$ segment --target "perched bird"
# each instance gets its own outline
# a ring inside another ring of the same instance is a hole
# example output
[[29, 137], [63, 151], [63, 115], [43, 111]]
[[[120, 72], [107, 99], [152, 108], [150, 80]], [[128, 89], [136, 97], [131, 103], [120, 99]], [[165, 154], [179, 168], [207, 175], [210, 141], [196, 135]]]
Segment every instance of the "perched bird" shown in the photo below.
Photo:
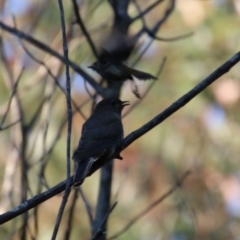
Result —
[[90, 66], [88, 67], [94, 70], [103, 78], [110, 81], [124, 81], [128, 79], [133, 81], [133, 76], [141, 80], [156, 79], [158, 79], [156, 77], [152, 76], [152, 75], [129, 67], [124, 64], [120, 61], [116, 60], [113, 55], [110, 54], [107, 50], [103, 49], [101, 55], [100, 53], [99, 59]]
[[[81, 137], [79, 141], [79, 144], [73, 155], [72, 159], [76, 162], [77, 166], [74, 178], [74, 186], [80, 185], [84, 180], [86, 176], [90, 175], [90, 171], [92, 166], [94, 162], [99, 161], [104, 161], [108, 160], [119, 146], [123, 137], [123, 127], [121, 119], [121, 113], [124, 106], [129, 105], [129, 101], [122, 101], [116, 98], [106, 98], [98, 103], [89, 119], [83, 124]], [[117, 158], [122, 159], [119, 155]]]

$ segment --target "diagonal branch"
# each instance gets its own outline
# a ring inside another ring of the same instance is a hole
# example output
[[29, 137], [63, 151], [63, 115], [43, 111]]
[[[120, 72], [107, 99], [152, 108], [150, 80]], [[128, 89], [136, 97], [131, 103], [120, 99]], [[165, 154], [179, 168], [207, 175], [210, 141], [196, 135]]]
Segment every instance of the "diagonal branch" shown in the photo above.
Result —
[[80, 27], [89, 44], [92, 51], [96, 58], [98, 59], [98, 54], [94, 44], [88, 32], [87, 31], [79, 13], [78, 5], [77, 4], [76, 0], [72, 0], [73, 7], [76, 19], [76, 21]]
[[123, 149], [124, 149], [137, 139], [149, 131], [162, 122], [167, 118], [185, 105], [206, 88], [220, 77], [226, 73], [235, 65], [240, 61], [240, 52], [238, 52], [231, 58], [221, 66], [212, 73], [205, 79], [196, 86], [190, 91], [184, 95], [179, 99], [176, 101], [161, 113], [137, 130], [128, 135], [124, 140], [123, 145]]
[[7, 106], [7, 108], [5, 114], [4, 114], [0, 124], [0, 129], [2, 129], [2, 125], [4, 125], [6, 118], [9, 112], [10, 108], [13, 98], [15, 95], [17, 91], [18, 85], [22, 76], [24, 69], [23, 67], [17, 79], [13, 85], [12, 88], [12, 92], [9, 99]]
[[64, 55], [66, 62], [66, 92], [67, 114], [68, 121], [67, 134], [67, 141], [66, 146], [67, 144], [66, 153], [66, 168], [67, 182], [66, 187], [62, 201], [59, 210], [52, 236], [52, 240], [55, 240], [57, 235], [60, 224], [63, 214], [71, 189], [71, 142], [72, 120], [72, 116], [71, 95], [71, 83], [69, 69], [68, 49], [67, 42], [65, 23], [64, 10], [62, 0], [58, 0], [60, 16], [62, 32], [63, 44], [63, 49]]
[[168, 190], [165, 194], [151, 204], [145, 209], [139, 213], [134, 217], [130, 221], [128, 224], [115, 234], [109, 238], [107, 239], [109, 240], [114, 239], [118, 237], [125, 232], [134, 224], [150, 211], [160, 203], [166, 199], [168, 197], [183, 184], [184, 180], [190, 175], [190, 171], [188, 171], [183, 174], [183, 175], [172, 188]]
[[[66, 187], [67, 180], [65, 180], [48, 190], [40, 194], [33, 197], [34, 198], [29, 199], [18, 206], [5, 213], [1, 215], [0, 216], [0, 224], [2, 224], [22, 214], [38, 205], [64, 191]], [[71, 186], [73, 183], [73, 175], [71, 178]]]
[[[0, 28], [12, 34], [17, 36], [22, 39], [30, 43], [36, 47], [49, 54], [55, 57], [65, 64], [67, 64], [66, 61], [65, 57], [52, 49], [45, 44], [41, 42], [27, 34], [13, 27], [11, 27], [7, 25], [0, 21]], [[68, 59], [68, 63], [70, 67], [78, 73], [85, 79], [86, 79], [93, 88], [100, 94], [104, 96], [105, 94], [104, 89], [91, 77], [76, 64], [73, 62], [69, 60]]]
[[[144, 125], [124, 138], [122, 146], [122, 150], [127, 147], [137, 139], [142, 136], [149, 131], [162, 122], [171, 115], [185, 105], [196, 96], [221, 76], [226, 73], [235, 65], [240, 61], [240, 52], [238, 52], [226, 62], [212, 73], [195, 87], [175, 102], [161, 113]], [[67, 179], [52, 188], [24, 202], [17, 207], [1, 215], [0, 216], [0, 225], [31, 209], [52, 197], [60, 193], [65, 190]], [[101, 167], [99, 164], [98, 166], [93, 164], [93, 169], [91, 169], [91, 174]], [[73, 175], [71, 178], [71, 187], [73, 183]], [[114, 154], [118, 155], [119, 153]]]
[[[41, 65], [45, 68], [47, 72], [55, 82], [56, 84], [63, 93], [66, 94], [65, 89], [62, 87], [57, 78], [57, 76], [54, 76], [54, 75], [47, 65], [43, 61], [36, 58], [28, 49], [23, 43], [21, 40], [19, 41], [22, 47], [26, 53], [32, 60], [36, 62], [40, 65]], [[81, 116], [85, 119], [86, 119], [86, 117], [78, 105], [75, 101], [75, 100], [71, 98], [72, 103], [75, 108]], [[84, 81], [85, 83], [85, 80]]]
[[164, 1], [165, 0], [157, 0], [156, 2], [151, 5], [138, 15], [130, 20], [132, 21], [130, 22], [133, 22], [140, 18], [143, 18], [146, 14], [152, 10], [160, 3]]
[[106, 234], [107, 233], [102, 231], [104, 231], [104, 226], [106, 222], [109, 217], [109, 216], [116, 206], [118, 202], [115, 202], [111, 208], [109, 210], [105, 217], [102, 221], [101, 225], [99, 226], [98, 230], [93, 236], [91, 239], [91, 240], [95, 240], [100, 239], [98, 238], [102, 236], [102, 234]]

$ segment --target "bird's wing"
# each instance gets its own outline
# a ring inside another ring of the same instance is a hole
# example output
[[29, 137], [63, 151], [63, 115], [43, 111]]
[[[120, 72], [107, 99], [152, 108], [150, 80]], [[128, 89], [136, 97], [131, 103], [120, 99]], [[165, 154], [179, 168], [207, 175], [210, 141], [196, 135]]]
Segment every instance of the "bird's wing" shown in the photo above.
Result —
[[80, 139], [78, 148], [77, 148], [72, 157], [74, 161], [79, 162], [88, 158], [92, 157], [96, 158], [102, 154], [110, 147], [113, 146], [118, 145], [123, 136], [123, 129], [122, 125], [121, 120], [114, 115], [110, 114], [106, 116], [99, 116], [99, 118], [92, 115], [87, 122], [83, 126], [81, 139]]
[[77, 164], [77, 168], [74, 176], [74, 185], [75, 187], [81, 185], [81, 184], [89, 173], [92, 166], [94, 162], [94, 158], [90, 158], [86, 160], [81, 162], [81, 164]]

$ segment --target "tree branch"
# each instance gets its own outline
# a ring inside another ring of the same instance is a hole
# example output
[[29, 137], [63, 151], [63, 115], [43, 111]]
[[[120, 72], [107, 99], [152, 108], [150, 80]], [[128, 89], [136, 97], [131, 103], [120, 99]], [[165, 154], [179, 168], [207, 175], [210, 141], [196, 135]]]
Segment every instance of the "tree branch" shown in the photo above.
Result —
[[51, 240], [55, 240], [57, 235], [60, 224], [62, 217], [71, 189], [71, 175], [70, 177], [71, 171], [71, 140], [72, 120], [72, 116], [71, 95], [71, 85], [69, 69], [68, 49], [67, 42], [65, 23], [64, 10], [62, 0], [58, 0], [60, 16], [62, 33], [62, 37], [63, 47], [64, 57], [66, 61], [66, 96], [67, 110], [68, 126], [67, 131], [67, 135], [66, 162], [66, 168], [67, 182], [66, 187], [62, 201], [59, 210], [52, 236]]
[[190, 175], [190, 171], [188, 171], [183, 174], [183, 175], [172, 188], [168, 190], [165, 194], [151, 204], [145, 209], [138, 214], [130, 220], [128, 224], [115, 234], [109, 238], [107, 239], [109, 240], [114, 239], [118, 237], [125, 232], [134, 224], [150, 211], [160, 203], [168, 197], [183, 184], [184, 180]]
[[[17, 36], [22, 39], [30, 43], [41, 50], [46, 52], [55, 57], [65, 64], [66, 64], [66, 60], [65, 57], [60, 54], [49, 47], [45, 44], [41, 42], [27, 34], [15, 28], [9, 26], [0, 21], [0, 28], [1, 28], [9, 33], [10, 33]], [[105, 92], [103, 88], [92, 78], [76, 64], [73, 62], [69, 60], [68, 59], [68, 63], [70, 67], [78, 73], [89, 82], [89, 83], [97, 92], [103, 96], [105, 95]]]
[[[171, 115], [185, 105], [196, 96], [221, 76], [227, 72], [235, 65], [240, 61], [240, 52], [238, 52], [226, 62], [212, 73], [195, 87], [190, 91], [175, 102], [161, 113], [144, 125], [124, 138], [122, 146], [122, 150], [127, 147], [137, 139], [142, 136], [149, 131], [162, 122]], [[66, 180], [65, 180], [52, 188], [24, 202], [17, 207], [1, 215], [0, 216], [0, 225], [31, 209], [52, 197], [60, 193], [65, 190], [66, 184]], [[93, 164], [93, 169], [91, 169], [91, 173], [95, 172], [98, 169], [103, 166], [97, 165], [99, 166]], [[71, 187], [73, 183], [73, 175], [71, 178]]]
[[80, 27], [80, 28], [82, 31], [87, 40], [87, 42], [88, 42], [93, 53], [98, 60], [98, 54], [94, 44], [89, 34], [86, 29], [79, 13], [78, 6], [76, 0], [72, 0], [73, 7], [76, 19], [76, 21]]
[[128, 135], [124, 140], [123, 145], [123, 149], [124, 149], [137, 139], [152, 129], [178, 110], [185, 105], [201, 92], [220, 77], [226, 73], [235, 65], [240, 61], [240, 52], [238, 52], [226, 62], [212, 73], [205, 79], [196, 86], [190, 91], [184, 95], [179, 99], [176, 101], [161, 113], [147, 123], [137, 130]]

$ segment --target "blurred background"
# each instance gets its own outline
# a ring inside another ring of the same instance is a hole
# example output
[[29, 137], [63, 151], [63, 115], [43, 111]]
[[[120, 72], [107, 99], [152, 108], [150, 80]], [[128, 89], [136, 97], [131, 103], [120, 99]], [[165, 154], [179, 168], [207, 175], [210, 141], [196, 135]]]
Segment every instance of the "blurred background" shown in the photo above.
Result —
[[[184, 182], [183, 186], [141, 218], [116, 239], [168, 239], [177, 240], [200, 239], [240, 239], [240, 114], [239, 110], [240, 92], [239, 78], [240, 73], [238, 64], [189, 103], [158, 126], [133, 143], [122, 152], [123, 161], [115, 160], [112, 190], [112, 204], [117, 200], [118, 204], [109, 217], [107, 237], [113, 236], [142, 211], [169, 190], [186, 171], [191, 170], [191, 174]], [[0, 88], [0, 116], [1, 127], [0, 138], [0, 210], [1, 214], [20, 204], [24, 200], [38, 194], [55, 185], [66, 178], [66, 151], [67, 115], [64, 65], [54, 57], [9, 33], [1, 29]], [[141, 100], [137, 99], [131, 91], [131, 85], [129, 80], [122, 85], [121, 99], [140, 103], [124, 116], [123, 123], [126, 136], [150, 120], [191, 89], [232, 56], [239, 51], [240, 43], [240, 0], [177, 0], [173, 11], [156, 35], [168, 41], [153, 40], [145, 33], [139, 38], [135, 49], [126, 63], [130, 66], [138, 58], [142, 50], [152, 41], [152, 43], [135, 68], [156, 76], [164, 57], [168, 58], [158, 78], [147, 95]], [[15, 0], [5, 0], [0, 3], [1, 21], [26, 33], [62, 54], [62, 38], [59, 9], [57, 1]], [[98, 47], [109, 31], [113, 22], [113, 12], [108, 1], [87, 0], [79, 2], [79, 12], [94, 42]], [[68, 36], [69, 58], [97, 81], [100, 81], [100, 76], [87, 67], [96, 61], [85, 37], [74, 22], [72, 5], [70, 1], [64, 1], [66, 23]], [[25, 239], [50, 239], [62, 199], [62, 195], [57, 195], [28, 213], [28, 223]], [[90, 84], [85, 84], [82, 76], [71, 70], [72, 90], [72, 99], [79, 105], [84, 116], [88, 118], [91, 113], [92, 103], [88, 92], [95, 93]], [[79, 194], [72, 219], [73, 226], [70, 239], [89, 239], [91, 235], [90, 224], [83, 198]], [[94, 214], [98, 191], [100, 170], [86, 179], [81, 189]], [[0, 239], [24, 239], [20, 233], [23, 226], [23, 218], [20, 216], [0, 226]], [[144, 16], [146, 25], [150, 28], [161, 18], [170, 1], [164, 1]], [[77, 146], [83, 124], [85, 120], [79, 112], [74, 112], [72, 126], [72, 153]], [[66, 239], [66, 231], [68, 224], [68, 216], [74, 196], [72, 192], [67, 204], [57, 239]], [[136, 81], [141, 95], [151, 86], [151, 81]], [[138, 32], [142, 25], [140, 18], [130, 26], [129, 33], [134, 34]], [[131, 17], [139, 15], [135, 5], [131, 2], [127, 11]], [[137, 0], [142, 11], [155, 2], [154, 1]], [[191, 33], [189, 36], [174, 41], [171, 39]], [[60, 85], [52, 78], [51, 73], [55, 76]], [[27, 170], [22, 175], [22, 169]]]

